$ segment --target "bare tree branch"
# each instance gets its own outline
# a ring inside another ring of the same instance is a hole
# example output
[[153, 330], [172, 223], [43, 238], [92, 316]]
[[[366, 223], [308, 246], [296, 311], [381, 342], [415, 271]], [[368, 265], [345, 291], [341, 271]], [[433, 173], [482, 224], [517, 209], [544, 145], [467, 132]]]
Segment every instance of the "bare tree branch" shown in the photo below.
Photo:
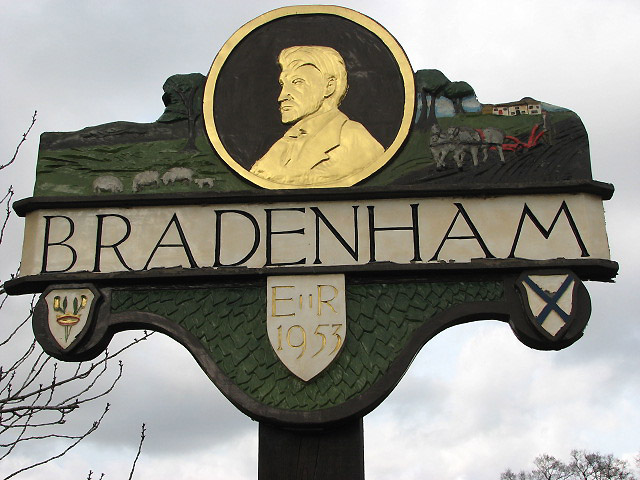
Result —
[[14, 194], [13, 186], [11, 185], [8, 189], [7, 193], [0, 201], [0, 203], [5, 203], [6, 205], [5, 209], [5, 213], [2, 225], [0, 228], [0, 243], [2, 243], [9, 218], [11, 217], [11, 204]]
[[[20, 473], [30, 468], [42, 465], [62, 456], [99, 426], [104, 414], [94, 423], [95, 427], [80, 435], [66, 435], [48, 432], [42, 434], [34, 433], [40, 429], [65, 424], [67, 415], [79, 409], [83, 404], [94, 402], [110, 393], [123, 375], [123, 364], [119, 360], [117, 374], [109, 380], [106, 386], [102, 380], [107, 373], [111, 361], [132, 346], [149, 337], [153, 332], [144, 331], [142, 337], [137, 337], [123, 347], [114, 352], [106, 352], [99, 361], [89, 364], [80, 364], [72, 370], [72, 374], [59, 378], [58, 363], [54, 362], [33, 344], [8, 368], [0, 368], [0, 460], [12, 454], [19, 445], [32, 441], [41, 441], [47, 439], [65, 439], [71, 441], [70, 445], [59, 454], [14, 472]], [[61, 395], [60, 387], [73, 387], [73, 391]], [[49, 377], [47, 383], [35, 383], [47, 376]]]
[[595, 452], [588, 452], [584, 450], [571, 450], [570, 463], [564, 463], [552, 456], [545, 454], [538, 456], [534, 461], [535, 468], [529, 472], [522, 471], [516, 474], [509, 468], [499, 476], [501, 480], [636, 480], [631, 471], [627, 462], [619, 459], [610, 454], [605, 455]]
[[61, 452], [48, 458], [48, 459], [29, 465], [23, 468], [16, 471], [4, 478], [4, 480], [7, 480], [27, 470], [43, 465], [63, 456], [64, 455], [73, 448], [81, 441], [96, 430], [100, 425], [101, 422], [111, 406], [107, 403], [103, 412], [98, 420], [94, 421], [92, 425], [88, 430], [78, 437], [73, 443], [69, 445]]
[[[92, 421], [89, 428], [83, 427], [79, 433], [69, 433], [59, 430], [60, 426], [68, 424], [75, 418], [72, 414], [81, 410], [82, 406], [94, 403], [111, 393], [123, 375], [123, 363], [118, 359], [116, 372], [111, 368], [115, 359], [132, 346], [148, 338], [152, 333], [146, 331], [123, 347], [114, 352], [105, 351], [101, 357], [92, 363], [78, 363], [75, 367], [63, 366], [50, 357], [33, 341], [28, 345], [20, 345], [22, 335], [33, 316], [35, 300], [32, 296], [28, 314], [14, 322], [1, 321], [0, 346], [0, 461], [35, 442], [45, 442], [49, 440], [64, 440], [66, 444], [61, 450], [33, 463], [17, 469], [3, 479], [9, 479], [62, 457], [98, 428], [109, 409], [108, 402], [100, 415]], [[12, 185], [0, 199], [0, 246], [11, 231], [10, 226], [14, 189]], [[20, 150], [35, 124], [37, 115], [35, 110], [28, 128], [22, 137], [9, 161], [0, 165], [0, 171], [17, 161]], [[143, 423], [140, 442], [130, 475], [132, 478], [145, 436], [145, 427]], [[8, 297], [0, 281], [0, 311], [7, 306]], [[91, 470], [87, 478], [91, 479], [94, 474]], [[11, 277], [18, 275], [19, 269]]]
[[143, 443], [145, 439], [145, 436], [146, 430], [144, 422], [142, 425], [141, 432], [140, 442], [139, 443], [137, 453], [132, 465], [131, 471], [128, 480], [132, 480], [134, 473], [137, 461], [138, 461], [142, 448]]
[[37, 109], [33, 114], [31, 121], [31, 123], [29, 127], [25, 133], [23, 133], [22, 138], [18, 144], [12, 157], [10, 161], [5, 164], [0, 165], [0, 170], [4, 169], [14, 163], [17, 158], [20, 149], [23, 144], [27, 139], [27, 137], [34, 125], [36, 121], [37, 113]]
[[[35, 294], [31, 298], [29, 313], [24, 320], [17, 325], [14, 329], [4, 340], [0, 340], [0, 348], [6, 344], [11, 341], [11, 340], [20, 329], [32, 318], [33, 310], [35, 302]], [[8, 296], [4, 293], [4, 297], [0, 305], [0, 310], [1, 310]], [[2, 377], [1, 373], [2, 371], [0, 365], [0, 378]]]
[[[0, 398], [0, 419], [7, 403], [21, 401], [43, 392], [55, 389], [65, 384], [89, 377], [97, 367], [102, 367], [102, 370], [96, 375], [101, 376], [106, 370], [106, 364], [115, 357], [134, 345], [149, 338], [154, 333], [145, 331], [142, 337], [136, 338], [113, 354], [106, 353], [103, 359], [96, 363], [92, 363], [85, 371], [77, 373], [62, 380], [56, 381], [48, 385], [40, 387], [27, 393], [22, 394], [14, 394], [10, 399], [6, 398]], [[41, 366], [34, 364], [32, 371], [38, 368], [38, 375], [42, 372]], [[70, 398], [77, 397], [90, 388], [86, 388], [82, 391], [77, 393]], [[46, 357], [42, 363], [48, 362], [52, 357]], [[29, 379], [27, 383], [31, 383], [34, 379]], [[20, 393], [25, 389], [22, 386], [19, 392]], [[122, 370], [121, 365], [119, 376], [121, 376]], [[93, 380], [91, 385], [95, 384], [95, 380]], [[89, 400], [93, 400], [97, 397], [93, 397]], [[83, 400], [79, 403], [83, 403], [87, 400]], [[44, 356], [44, 352], [39, 355]], [[68, 403], [69, 399], [64, 400]], [[113, 387], [111, 385], [109, 392]], [[41, 357], [37, 359], [40, 361]]]

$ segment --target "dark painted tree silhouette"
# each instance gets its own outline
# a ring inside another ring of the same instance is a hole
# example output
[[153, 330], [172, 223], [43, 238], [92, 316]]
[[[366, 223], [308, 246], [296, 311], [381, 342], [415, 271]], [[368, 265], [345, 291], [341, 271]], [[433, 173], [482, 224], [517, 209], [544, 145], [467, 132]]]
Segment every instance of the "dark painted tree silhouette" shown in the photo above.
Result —
[[190, 74], [177, 74], [170, 77], [166, 80], [163, 86], [164, 93], [162, 99], [165, 105], [165, 111], [157, 121], [163, 123], [168, 123], [187, 120], [188, 128], [188, 138], [184, 150], [191, 151], [196, 151], [195, 138], [196, 140], [196, 123], [202, 116], [202, 106], [205, 77], [199, 73], [192, 73]]
[[465, 112], [462, 105], [462, 100], [467, 97], [475, 95], [475, 91], [467, 82], [461, 81], [456, 81], [448, 84], [443, 91], [443, 95], [452, 100], [456, 114], [461, 114]]
[[[425, 69], [416, 71], [415, 80], [417, 93], [422, 106], [420, 116], [416, 124], [420, 130], [429, 131], [432, 125], [437, 124], [436, 111], [436, 102], [438, 98], [444, 94], [444, 90], [451, 82], [441, 71], [434, 69]], [[428, 99], [430, 99], [430, 107], [428, 104]]]

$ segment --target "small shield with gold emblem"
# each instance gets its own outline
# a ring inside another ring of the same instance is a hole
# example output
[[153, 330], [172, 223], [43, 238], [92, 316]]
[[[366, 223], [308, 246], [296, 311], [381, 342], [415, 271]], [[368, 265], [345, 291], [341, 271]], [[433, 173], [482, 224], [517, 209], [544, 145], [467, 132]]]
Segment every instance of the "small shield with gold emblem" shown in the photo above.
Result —
[[342, 273], [331, 275], [313, 275], [271, 276], [267, 278], [267, 331], [270, 342], [277, 356], [292, 373], [304, 381], [309, 381], [328, 367], [340, 352], [345, 342], [346, 326], [345, 278]]
[[52, 289], [43, 297], [47, 308], [47, 321], [50, 335], [62, 350], [68, 350], [81, 339], [88, 323], [96, 295], [90, 288], [66, 288], [62, 289]]

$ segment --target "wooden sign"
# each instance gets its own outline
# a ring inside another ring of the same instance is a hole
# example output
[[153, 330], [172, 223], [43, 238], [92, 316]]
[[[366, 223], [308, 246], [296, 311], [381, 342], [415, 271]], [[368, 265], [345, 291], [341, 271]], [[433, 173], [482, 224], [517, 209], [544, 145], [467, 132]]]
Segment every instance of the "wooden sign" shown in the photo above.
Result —
[[[329, 477], [337, 471], [362, 479], [362, 418], [389, 395], [421, 347], [443, 329], [473, 320], [496, 319], [507, 323], [524, 345], [545, 350], [565, 348], [581, 337], [590, 315], [590, 299], [583, 280], [611, 281], [619, 267], [610, 258], [602, 203], [613, 195], [613, 186], [592, 180], [587, 133], [575, 112], [528, 97], [492, 105], [480, 103], [471, 84], [451, 80], [436, 69], [413, 69], [399, 44], [382, 26], [360, 13], [334, 6], [304, 6], [276, 9], [242, 26], [221, 48], [207, 77], [198, 73], [173, 75], [163, 84], [165, 113], [153, 124], [117, 122], [66, 133], [45, 133], [41, 139], [34, 196], [15, 203], [15, 209], [26, 221], [20, 276], [4, 284], [8, 294], [43, 292], [33, 317], [35, 336], [48, 353], [63, 360], [82, 361], [99, 355], [117, 331], [134, 328], [159, 330], [183, 344], [230, 402], [261, 423], [260, 478], [272, 478], [271, 450], [294, 452], [304, 435], [311, 435], [326, 454], [337, 440], [346, 450], [323, 465]], [[299, 436], [281, 428], [301, 428]]]

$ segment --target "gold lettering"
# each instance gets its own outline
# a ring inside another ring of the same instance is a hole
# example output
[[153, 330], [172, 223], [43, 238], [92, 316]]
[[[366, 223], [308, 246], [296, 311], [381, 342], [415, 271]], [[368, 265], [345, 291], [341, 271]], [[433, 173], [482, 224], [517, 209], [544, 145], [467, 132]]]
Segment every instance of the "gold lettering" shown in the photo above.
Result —
[[[297, 359], [301, 358], [304, 354], [306, 349], [306, 333], [303, 327], [299, 325], [293, 325], [288, 329], [286, 338], [289, 346], [293, 348], [301, 348], [301, 352], [298, 356]], [[291, 343], [291, 333], [294, 328], [300, 329], [301, 335], [301, 342], [295, 345]]]
[[[337, 313], [333, 306], [332, 306], [330, 302], [336, 299], [338, 294], [338, 290], [335, 286], [331, 285], [318, 285], [318, 310], [317, 315], [320, 316], [322, 315], [322, 304], [328, 305], [334, 313]], [[325, 300], [322, 299], [322, 291], [324, 287], [328, 287], [332, 288], [334, 292], [332, 298]]]
[[337, 337], [337, 340], [336, 345], [330, 354], [331, 355], [332, 355], [337, 351], [338, 351], [342, 343], [342, 337], [337, 333], [339, 329], [344, 325], [340, 324], [333, 324], [330, 326], [335, 327], [335, 329], [332, 334], [333, 335]]
[[322, 340], [321, 341], [321, 346], [319, 350], [313, 355], [313, 357], [317, 356], [321, 351], [323, 351], [326, 345], [326, 335], [318, 331], [322, 327], [329, 327], [329, 324], [318, 324], [316, 330], [314, 331], [314, 335], [321, 336]]
[[278, 351], [283, 350], [282, 345], [282, 325], [281, 325], [277, 327], [278, 337], [278, 347], [277, 349]]
[[282, 288], [295, 288], [292, 286], [273, 286], [272, 289], [272, 317], [282, 317], [295, 316], [295, 313], [281, 314], [277, 314], [277, 306], [276, 301], [292, 301], [293, 299], [292, 297], [286, 298], [277, 298], [277, 289]]

